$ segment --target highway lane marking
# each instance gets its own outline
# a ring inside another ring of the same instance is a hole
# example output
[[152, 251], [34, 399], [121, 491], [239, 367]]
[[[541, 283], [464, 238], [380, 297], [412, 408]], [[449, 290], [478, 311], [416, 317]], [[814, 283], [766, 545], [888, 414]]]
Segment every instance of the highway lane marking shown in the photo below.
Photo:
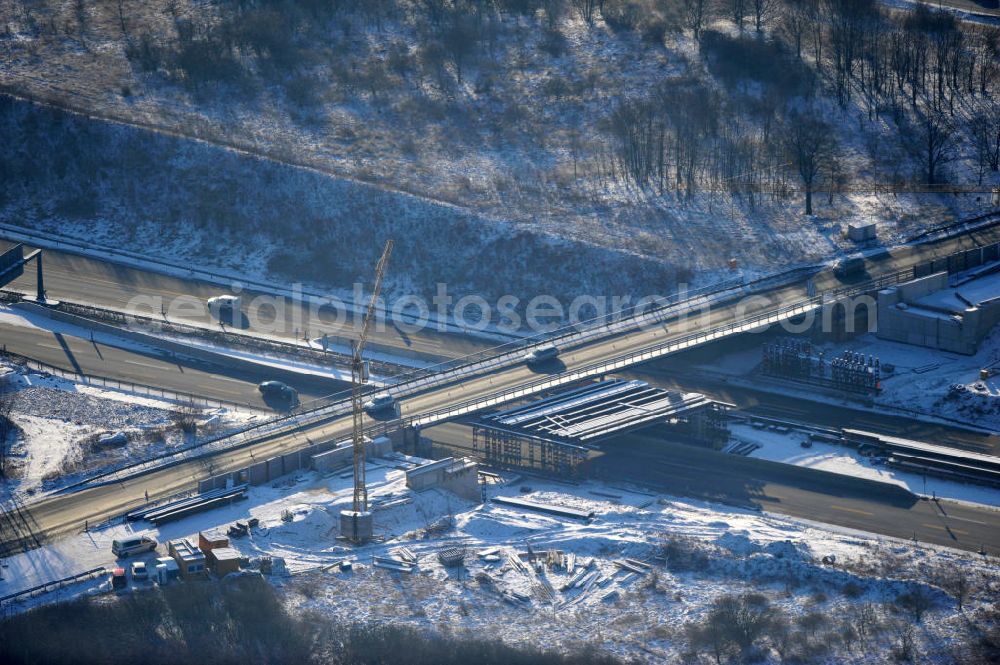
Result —
[[866, 516], [873, 517], [874, 513], [868, 511], [831, 504], [829, 507], [833, 509], [853, 513]]
[[930, 524], [926, 523], [921, 525], [922, 526], [930, 528], [940, 528], [950, 533], [965, 535], [972, 535], [968, 532], [963, 530], [951, 528], [951, 527], [945, 524]]
[[222, 381], [238, 383], [248, 385], [255, 385], [254, 381], [248, 379], [244, 380], [216, 374], [209, 374], [207, 373], [203, 376], [209, 377], [214, 380], [218, 380]]
[[150, 364], [146, 362], [139, 361], [126, 358], [123, 358], [118, 361], [128, 364], [145, 367], [151, 369], [160, 371], [171, 368], [171, 365], [159, 364]]
[[958, 516], [948, 515], [948, 518], [952, 520], [957, 520], [971, 523], [984, 526], [991, 526], [986, 522], [981, 521], [977, 520], [974, 520], [970, 518], [966, 518]]

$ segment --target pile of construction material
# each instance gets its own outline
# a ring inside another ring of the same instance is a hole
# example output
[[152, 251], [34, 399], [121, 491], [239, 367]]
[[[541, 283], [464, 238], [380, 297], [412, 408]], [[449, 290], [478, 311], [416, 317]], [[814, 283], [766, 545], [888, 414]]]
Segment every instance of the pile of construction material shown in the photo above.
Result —
[[411, 573], [416, 569], [417, 557], [408, 548], [399, 548], [394, 552], [392, 556], [378, 555], [373, 555], [373, 567], [380, 568], [396, 572]]
[[214, 490], [197, 494], [187, 498], [177, 500], [158, 506], [145, 506], [129, 513], [124, 517], [129, 521], [145, 520], [157, 525], [180, 519], [201, 512], [226, 505], [246, 498], [248, 486], [243, 484], [231, 488]]
[[493, 502], [507, 506], [527, 510], [544, 513], [561, 517], [565, 517], [587, 521], [593, 518], [595, 514], [593, 510], [581, 510], [553, 504], [542, 503], [537, 501], [531, 501], [514, 497], [497, 496], [492, 499]]

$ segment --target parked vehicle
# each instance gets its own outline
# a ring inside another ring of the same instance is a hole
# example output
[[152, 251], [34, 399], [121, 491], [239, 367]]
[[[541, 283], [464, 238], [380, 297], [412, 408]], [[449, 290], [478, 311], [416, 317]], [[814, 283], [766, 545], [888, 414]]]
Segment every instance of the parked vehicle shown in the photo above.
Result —
[[369, 400], [362, 405], [366, 412], [372, 413], [382, 412], [396, 407], [396, 400], [391, 394], [383, 392], [375, 395]]
[[534, 349], [525, 356], [525, 360], [529, 366], [543, 363], [554, 359], [558, 356], [559, 352], [558, 348], [552, 344]]
[[132, 579], [135, 581], [143, 581], [148, 580], [149, 576], [148, 570], [146, 564], [141, 561], [133, 561], [130, 566]]
[[132, 538], [118, 539], [114, 540], [112, 544], [112, 552], [118, 558], [125, 558], [132, 555], [146, 552], [155, 551], [158, 544], [155, 539], [147, 536], [137, 536]]
[[127, 588], [127, 580], [124, 568], [120, 567], [117, 567], [113, 569], [110, 580], [112, 589], [119, 590]]
[[268, 380], [259, 384], [258, 388], [262, 395], [266, 397], [283, 399], [292, 402], [297, 400], [298, 394], [295, 389], [280, 381], [274, 380]]

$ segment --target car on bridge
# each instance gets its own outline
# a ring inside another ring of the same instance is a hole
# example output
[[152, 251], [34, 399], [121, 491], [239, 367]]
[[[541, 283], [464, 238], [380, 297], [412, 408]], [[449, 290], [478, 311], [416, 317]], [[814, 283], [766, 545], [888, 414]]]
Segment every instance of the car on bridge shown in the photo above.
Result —
[[837, 262], [834, 268], [834, 273], [837, 278], [844, 279], [856, 276], [862, 274], [865, 269], [865, 258], [861, 255], [854, 255], [842, 259]]
[[396, 400], [391, 394], [384, 392], [375, 395], [369, 400], [364, 403], [363, 407], [366, 412], [370, 414], [383, 412], [392, 409], [394, 410], [396, 406]]
[[551, 344], [535, 348], [525, 356], [525, 361], [529, 366], [541, 364], [554, 359], [559, 356], [559, 351], [556, 346]]

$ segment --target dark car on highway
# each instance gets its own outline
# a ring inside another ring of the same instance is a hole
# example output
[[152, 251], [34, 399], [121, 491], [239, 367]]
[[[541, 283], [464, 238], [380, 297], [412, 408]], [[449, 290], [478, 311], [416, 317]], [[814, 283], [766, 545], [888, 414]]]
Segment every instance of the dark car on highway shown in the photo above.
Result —
[[259, 384], [258, 388], [260, 392], [265, 398], [282, 399], [291, 402], [296, 402], [298, 394], [295, 389], [280, 381], [272, 380], [268, 380]]

